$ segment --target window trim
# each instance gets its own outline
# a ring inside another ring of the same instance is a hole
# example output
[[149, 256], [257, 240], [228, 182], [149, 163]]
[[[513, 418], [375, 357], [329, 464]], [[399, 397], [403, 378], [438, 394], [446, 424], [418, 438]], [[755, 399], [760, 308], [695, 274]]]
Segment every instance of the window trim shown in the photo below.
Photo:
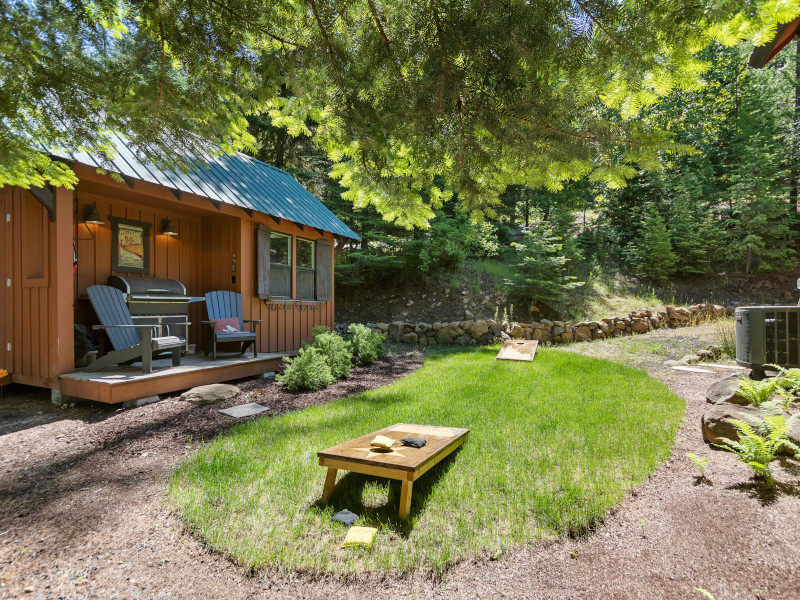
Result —
[[289, 295], [284, 296], [271, 294], [271, 297], [282, 300], [288, 300], [293, 299], [293, 274], [292, 270], [294, 265], [294, 258], [293, 254], [294, 246], [293, 235], [271, 230], [270, 233], [270, 251], [272, 248], [272, 237], [282, 237], [288, 239], [288, 265], [283, 263], [275, 262], [271, 261], [271, 251], [270, 254], [270, 290], [272, 293], [272, 273], [278, 270], [287, 270], [289, 273]]
[[295, 294], [296, 300], [308, 301], [312, 301], [316, 300], [316, 272], [317, 268], [316, 261], [316, 240], [297, 236], [295, 242], [297, 246], [301, 241], [310, 243], [312, 247], [311, 254], [312, 267], [301, 266], [298, 259], [295, 262], [295, 270], [312, 273], [312, 288], [310, 298], [299, 298], [299, 286], [296, 286]]

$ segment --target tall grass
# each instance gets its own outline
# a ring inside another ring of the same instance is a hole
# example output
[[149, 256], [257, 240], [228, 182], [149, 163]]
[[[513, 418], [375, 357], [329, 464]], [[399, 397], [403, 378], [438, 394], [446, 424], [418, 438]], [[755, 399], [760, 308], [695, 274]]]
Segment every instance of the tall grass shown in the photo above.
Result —
[[[552, 349], [541, 349], [533, 363], [495, 361], [496, 348], [444, 352], [429, 356], [421, 370], [386, 387], [325, 405], [242, 425], [202, 448], [179, 467], [170, 480], [169, 498], [189, 527], [202, 536], [209, 545], [249, 567], [272, 567], [317, 571], [410, 570], [422, 567], [439, 571], [455, 561], [474, 556], [496, 556], [517, 545], [592, 528], [602, 520], [609, 509], [665, 459], [683, 412], [683, 401], [643, 373], [623, 366]], [[353, 474], [340, 475], [330, 505], [319, 502], [325, 473], [317, 464], [316, 451], [398, 422], [464, 427], [472, 430], [466, 445], [415, 482], [410, 520], [398, 520], [399, 482]], [[368, 553], [339, 548], [346, 530], [328, 519], [344, 507], [362, 515], [359, 524], [378, 527], [377, 542]]]

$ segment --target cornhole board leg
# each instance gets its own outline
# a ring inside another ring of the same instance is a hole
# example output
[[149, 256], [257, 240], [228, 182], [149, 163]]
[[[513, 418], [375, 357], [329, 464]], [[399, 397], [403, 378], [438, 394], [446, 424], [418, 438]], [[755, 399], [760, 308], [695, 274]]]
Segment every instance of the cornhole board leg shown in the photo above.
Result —
[[538, 340], [506, 340], [495, 359], [502, 360], [529, 361], [533, 361], [535, 356], [538, 345]]
[[323, 491], [322, 500], [325, 502], [329, 501], [333, 493], [334, 488], [338, 469], [329, 467], [327, 473]]

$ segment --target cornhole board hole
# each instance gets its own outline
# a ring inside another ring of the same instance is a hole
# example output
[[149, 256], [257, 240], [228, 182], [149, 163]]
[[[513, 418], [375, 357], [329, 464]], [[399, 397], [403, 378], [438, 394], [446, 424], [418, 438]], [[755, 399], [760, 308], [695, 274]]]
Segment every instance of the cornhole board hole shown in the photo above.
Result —
[[[328, 468], [322, 499], [325, 503], [332, 497], [338, 469], [352, 472], [400, 480], [402, 482], [399, 513], [400, 519], [407, 519], [410, 510], [413, 482], [463, 444], [469, 433], [469, 429], [408, 424], [400, 423], [342, 443], [318, 452], [319, 465]], [[388, 451], [370, 446], [370, 442], [379, 434], [396, 441]], [[409, 436], [426, 439], [426, 445], [420, 449], [402, 445], [399, 440]]]
[[535, 356], [536, 350], [539, 342], [535, 340], [506, 340], [503, 346], [496, 357], [499, 360], [533, 361]]

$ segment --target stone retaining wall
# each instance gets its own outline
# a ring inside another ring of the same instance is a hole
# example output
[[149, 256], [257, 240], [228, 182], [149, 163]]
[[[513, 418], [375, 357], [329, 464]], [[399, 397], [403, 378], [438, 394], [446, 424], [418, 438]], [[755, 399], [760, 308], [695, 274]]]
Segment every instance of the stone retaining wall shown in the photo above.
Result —
[[[633, 313], [626, 317], [611, 317], [593, 321], [573, 322], [552, 321], [544, 319], [539, 322], [525, 323], [478, 319], [474, 319], [472, 313], [465, 311], [465, 319], [460, 321], [428, 323], [395, 322], [391, 323], [368, 323], [373, 331], [383, 333], [390, 342], [449, 345], [453, 344], [466, 345], [485, 344], [510, 339], [524, 339], [555, 343], [568, 343], [643, 333], [663, 327], [676, 327], [685, 326], [733, 315], [736, 306], [725, 306], [706, 303], [683, 307], [666, 306], [662, 311]], [[336, 324], [336, 330], [342, 333], [346, 332], [348, 324]]]

